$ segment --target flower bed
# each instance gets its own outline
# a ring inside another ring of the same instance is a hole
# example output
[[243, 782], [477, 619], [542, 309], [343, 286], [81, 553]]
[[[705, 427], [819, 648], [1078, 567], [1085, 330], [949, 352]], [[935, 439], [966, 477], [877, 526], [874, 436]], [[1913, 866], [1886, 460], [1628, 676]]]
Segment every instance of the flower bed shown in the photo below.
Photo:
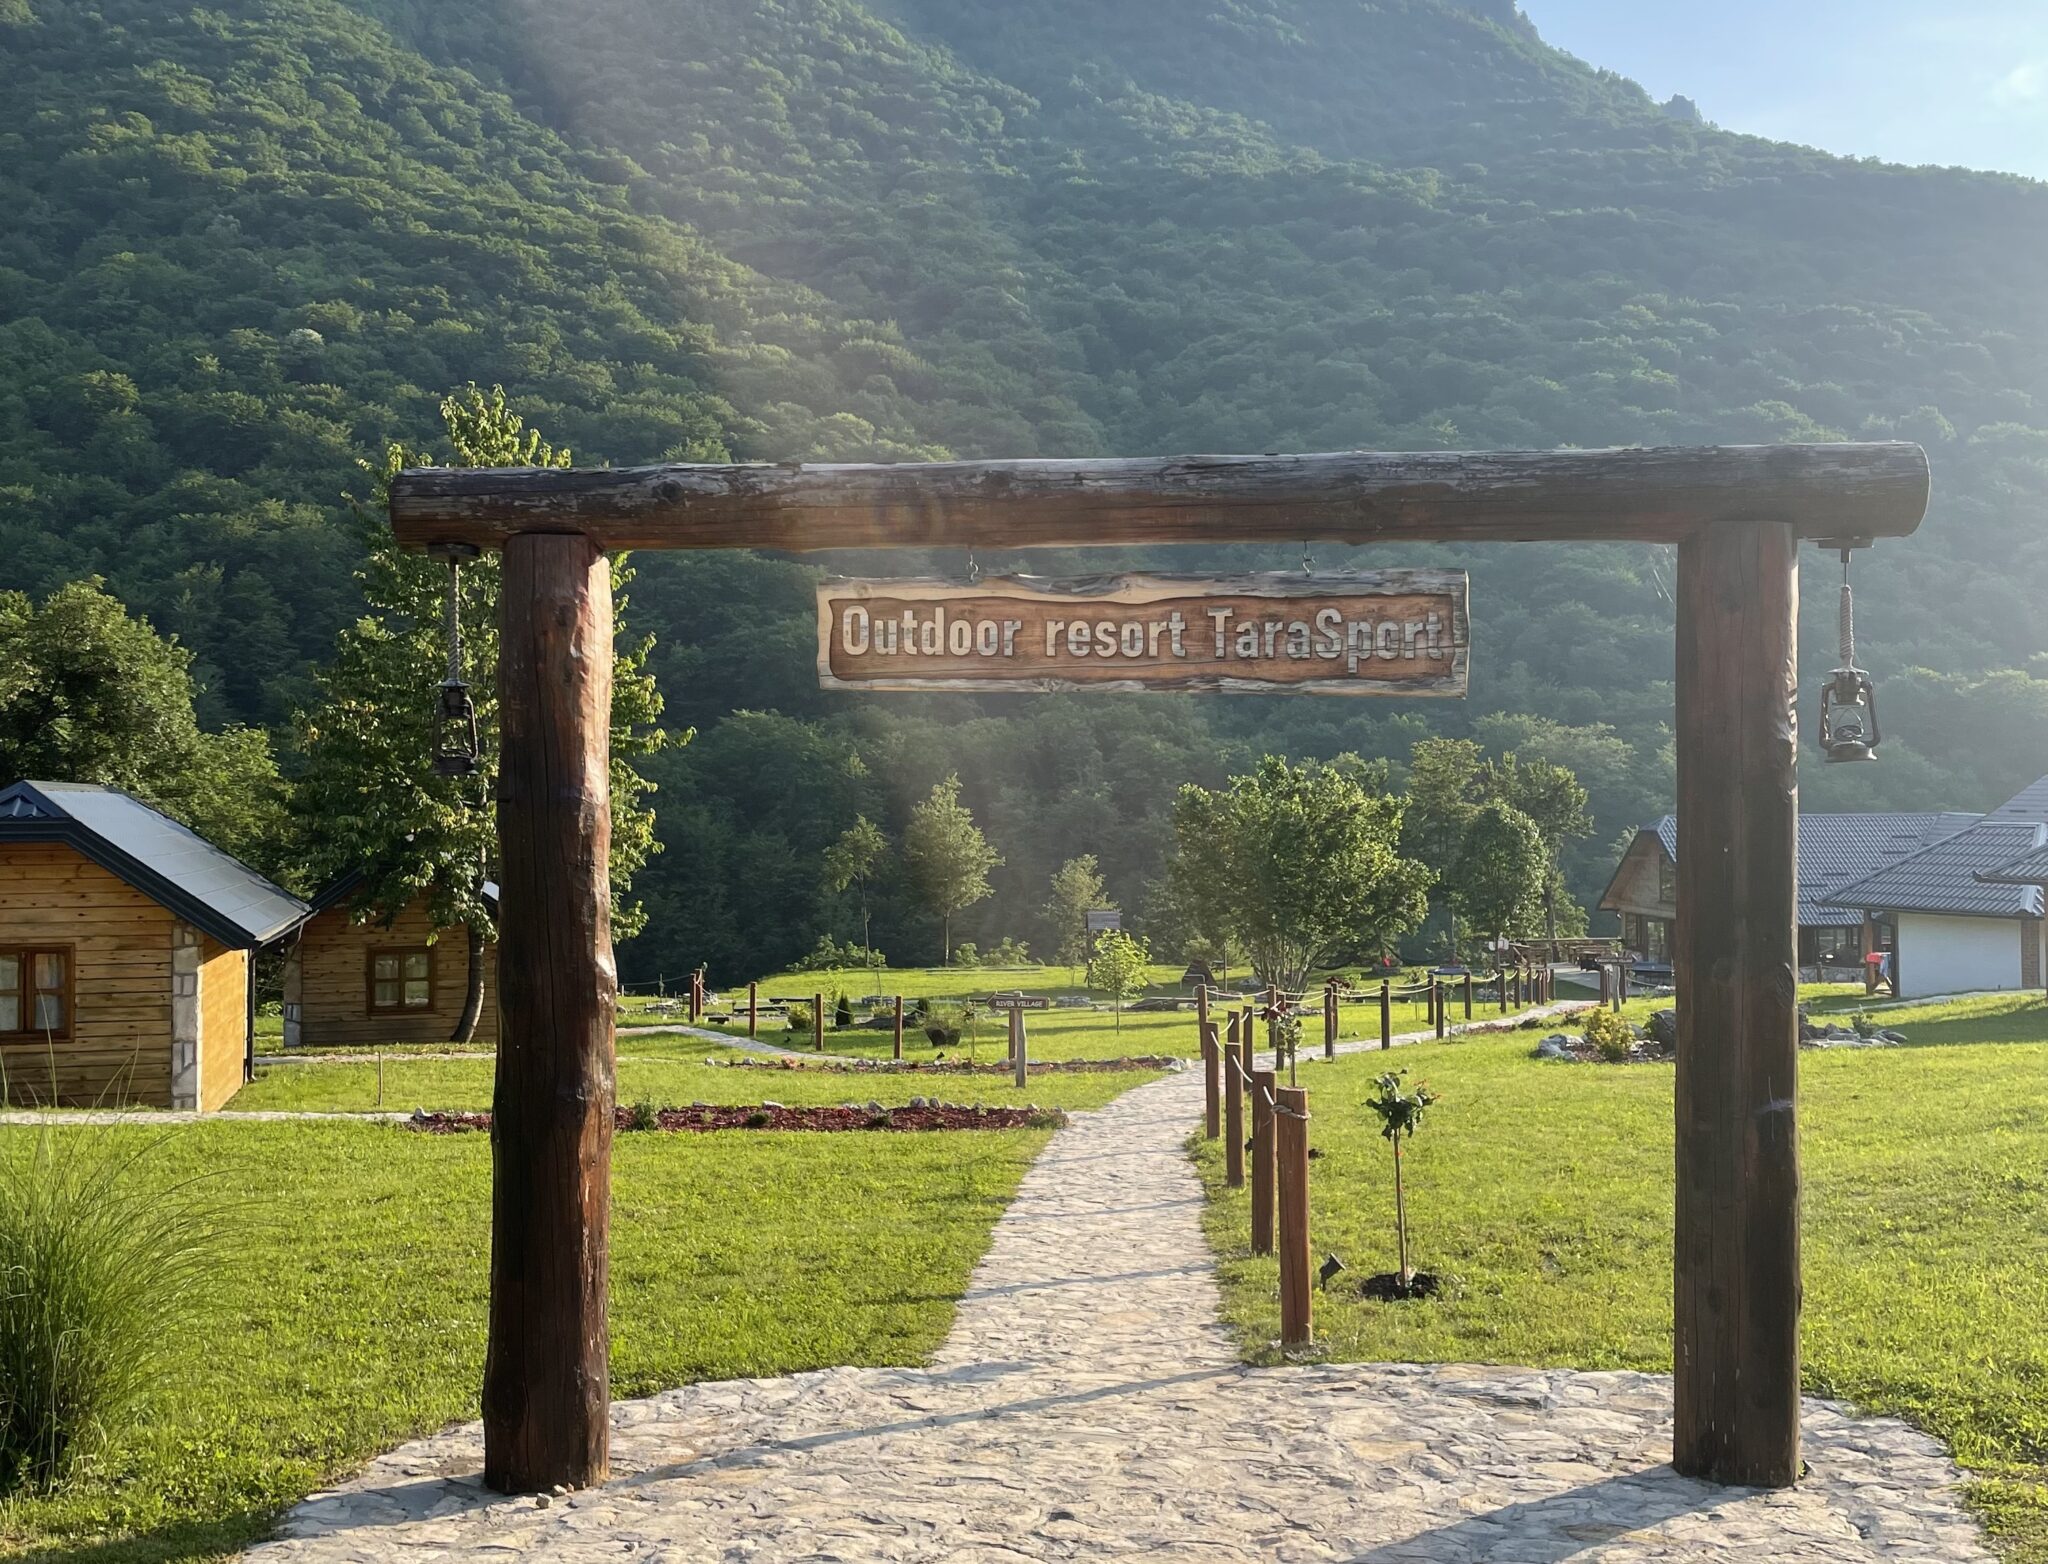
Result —
[[[1059, 1126], [1067, 1121], [1064, 1112], [1033, 1107], [997, 1107], [944, 1104], [917, 1099], [912, 1105], [889, 1108], [876, 1104], [827, 1107], [791, 1107], [771, 1102], [753, 1105], [698, 1105], [657, 1109], [649, 1123], [631, 1107], [617, 1109], [617, 1128], [621, 1131], [655, 1129], [676, 1133], [749, 1129], [816, 1132], [865, 1131], [982, 1130]], [[487, 1112], [415, 1113], [406, 1124], [421, 1134], [457, 1134], [489, 1130], [492, 1116]]]
[[[1006, 1062], [903, 1060], [769, 1058], [705, 1059], [711, 1067], [740, 1070], [789, 1071], [814, 1071], [830, 1073], [894, 1073], [986, 1075], [1012, 1075], [1014, 1066]], [[1173, 1056], [1128, 1056], [1110, 1060], [1073, 1059], [1053, 1061], [1029, 1061], [1027, 1068], [1029, 1074], [1096, 1073], [1176, 1070], [1188, 1067], [1185, 1059]]]

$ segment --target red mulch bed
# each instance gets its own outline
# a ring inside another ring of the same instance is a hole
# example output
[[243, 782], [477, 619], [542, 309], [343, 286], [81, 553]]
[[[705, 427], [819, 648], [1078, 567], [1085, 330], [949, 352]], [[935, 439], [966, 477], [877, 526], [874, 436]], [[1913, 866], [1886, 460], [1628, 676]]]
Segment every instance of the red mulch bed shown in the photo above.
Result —
[[[962, 1060], [930, 1060], [804, 1059], [773, 1057], [704, 1061], [716, 1068], [765, 1071], [804, 1070], [853, 1074], [870, 1073], [1011, 1075], [1014, 1067], [1008, 1062], [981, 1063]], [[1093, 1073], [1156, 1071], [1185, 1067], [1187, 1060], [1174, 1056], [1132, 1056], [1109, 1060], [1077, 1059], [1027, 1062], [1028, 1074]]]
[[[743, 1104], [657, 1110], [658, 1129], [676, 1133], [740, 1129], [824, 1132], [857, 1131], [994, 1130], [1058, 1122], [1064, 1115], [1033, 1108], [956, 1106], [894, 1107], [878, 1113], [863, 1107], [799, 1107]], [[406, 1124], [415, 1131], [432, 1134], [457, 1134], [489, 1130], [492, 1121], [489, 1112], [415, 1114]], [[617, 1110], [616, 1126], [621, 1132], [634, 1130], [632, 1111], [624, 1108]]]

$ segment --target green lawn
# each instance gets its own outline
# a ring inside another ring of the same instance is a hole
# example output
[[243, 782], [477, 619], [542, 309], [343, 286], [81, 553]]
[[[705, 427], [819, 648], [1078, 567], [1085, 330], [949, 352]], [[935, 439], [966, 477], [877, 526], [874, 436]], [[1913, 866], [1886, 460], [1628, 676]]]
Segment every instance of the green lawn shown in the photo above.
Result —
[[[851, 1101], [901, 1105], [920, 1095], [953, 1103], [1026, 1104], [1077, 1110], [1099, 1108], [1120, 1093], [1155, 1076], [1146, 1072], [1035, 1075], [1021, 1090], [1006, 1076], [718, 1068], [705, 1059], [747, 1057], [689, 1036], [635, 1036], [620, 1040], [616, 1095], [621, 1105], [645, 1101], [660, 1107], [708, 1103], [756, 1103], [769, 1099], [790, 1106], [835, 1105]], [[309, 1061], [258, 1067], [257, 1077], [227, 1105], [234, 1110], [369, 1111], [377, 1107], [377, 1065]], [[472, 1059], [418, 1059], [395, 1053], [382, 1063], [383, 1107], [394, 1110], [482, 1110], [491, 1105], [495, 1063], [489, 1056]]]
[[[150, 1401], [144, 1425], [117, 1438], [101, 1471], [61, 1497], [0, 1505], [0, 1555], [106, 1564], [222, 1558], [263, 1533], [275, 1511], [390, 1445], [476, 1415], [484, 1336], [489, 1234], [489, 1142], [485, 1135], [430, 1137], [387, 1125], [205, 1123], [171, 1132], [162, 1152], [165, 1179], [214, 1173], [220, 1197], [237, 1205], [235, 1233], [199, 1327]], [[621, 1135], [614, 1152], [613, 1392], [628, 1397], [695, 1380], [773, 1374], [831, 1365], [917, 1363], [937, 1346], [992, 1227], [1048, 1131], [909, 1135]], [[3, 1129], [0, 1155], [26, 1155], [37, 1131]], [[160, 1136], [163, 1131], [64, 1129], [58, 1135]]]
[[[2002, 1043], [1802, 1055], [1807, 1380], [1810, 1390], [1906, 1417], [1944, 1439], [1980, 1478], [1973, 1491], [2015, 1561], [2048, 1557], [2048, 1044]], [[1671, 1324], [1672, 1072], [1668, 1065], [1608, 1067], [1533, 1062], [1528, 1035], [1409, 1048], [1394, 1061], [1444, 1094], [1406, 1158], [1415, 1263], [1458, 1279], [1449, 1301], [1389, 1306], [1335, 1293], [1318, 1298], [1317, 1337], [1338, 1360], [1459, 1361], [1669, 1370]], [[1362, 1103], [1385, 1059], [1368, 1055], [1303, 1065], [1314, 1118], [1314, 1253], [1335, 1252], [1360, 1274], [1394, 1268], [1390, 1158]], [[1221, 1189], [1221, 1148], [1203, 1142], [1197, 1159], [1211, 1191], [1210, 1237], [1223, 1261], [1227, 1315], [1252, 1357], [1265, 1357], [1278, 1330], [1275, 1268], [1246, 1254], [1247, 1197]]]

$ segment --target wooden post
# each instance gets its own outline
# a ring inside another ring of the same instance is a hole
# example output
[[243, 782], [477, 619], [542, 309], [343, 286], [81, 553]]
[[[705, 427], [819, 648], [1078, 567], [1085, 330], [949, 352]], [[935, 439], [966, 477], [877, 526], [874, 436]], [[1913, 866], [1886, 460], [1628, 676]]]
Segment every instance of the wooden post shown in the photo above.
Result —
[[1681, 544], [1678, 561], [1676, 691], [1679, 874], [1675, 958], [1677, 988], [1674, 1464], [1680, 1472], [1724, 1483], [1783, 1487], [1800, 1474], [1800, 1172], [1796, 1123], [1798, 1037], [1796, 905], [1797, 783], [1796, 670], [1797, 552], [1790, 526], [1759, 522], [1705, 532]]
[[1628, 1002], [1631, 973], [1629, 966], [1625, 963], [1617, 968], [1617, 983], [1615, 1007], [1618, 1010]]
[[1299, 1088], [1276, 1089], [1275, 1132], [1282, 1347], [1304, 1346], [1312, 1341], [1312, 1277], [1309, 1196], [1308, 1092]]
[[1217, 1140], [1221, 1131], [1220, 1116], [1221, 1052], [1215, 1024], [1211, 1022], [1201, 1026], [1201, 1054], [1204, 1073], [1204, 1131], [1206, 1139]]
[[813, 1017], [814, 1050], [822, 1052], [824, 1041], [824, 995], [820, 992], [814, 996]]
[[497, 809], [502, 913], [499, 934], [500, 1031], [493, 1110], [493, 1215], [488, 1345], [482, 1391], [486, 1486], [506, 1494], [599, 1484], [609, 1471], [607, 1316], [610, 1164], [615, 1108], [614, 1011], [616, 981], [609, 922], [610, 748], [613, 624], [609, 563], [593, 543], [576, 534], [520, 534], [505, 545], [500, 593], [498, 690], [502, 743]]
[[758, 1009], [758, 982], [750, 982], [748, 986], [748, 1035], [751, 1039], [757, 1035]]
[[1251, 1197], [1251, 1253], [1264, 1256], [1273, 1252], [1274, 1242], [1276, 1163], [1272, 1105], [1278, 1072], [1268, 1069], [1251, 1071], [1251, 1160], [1250, 1175]]
[[1326, 985], [1324, 993], [1324, 1054], [1327, 1059], [1335, 1059], [1340, 1026], [1339, 1021], [1339, 1000], [1337, 988], [1334, 981]]
[[900, 994], [894, 996], [892, 1034], [892, 1058], [898, 1060], [903, 1059], [904, 1029], [904, 1009], [903, 998]]
[[1013, 1084], [1019, 1088], [1026, 1087], [1028, 1080], [1028, 1039], [1024, 1009], [1021, 1005], [1010, 1009], [1009, 1030], [1010, 1048], [1013, 1065]]
[[1390, 981], [1383, 977], [1380, 995], [1380, 1029], [1382, 1050], [1391, 1049], [1391, 1008]]
[[1496, 965], [1496, 980], [1499, 1013], [1505, 1014], [1509, 1007], [1508, 975], [1504, 966]]
[[1198, 1026], [1206, 1026], [1210, 1018], [1208, 985], [1204, 982], [1197, 985], [1196, 997]]
[[1474, 998], [1474, 977], [1468, 969], [1463, 978], [1463, 1017], [1468, 1022], [1473, 1018]]
[[1432, 979], [1432, 1006], [1435, 1035], [1440, 1040], [1447, 1036], [1445, 986], [1441, 979]]
[[693, 1024], [698, 1022], [701, 1018], [703, 1007], [703, 990], [700, 972], [692, 971], [687, 1002], [688, 1020]]
[[1239, 1188], [1245, 1183], [1245, 1163], [1244, 1080], [1241, 1070], [1245, 1062], [1241, 1045], [1233, 1043], [1225, 1045], [1222, 1056], [1224, 1080], [1226, 1187]]

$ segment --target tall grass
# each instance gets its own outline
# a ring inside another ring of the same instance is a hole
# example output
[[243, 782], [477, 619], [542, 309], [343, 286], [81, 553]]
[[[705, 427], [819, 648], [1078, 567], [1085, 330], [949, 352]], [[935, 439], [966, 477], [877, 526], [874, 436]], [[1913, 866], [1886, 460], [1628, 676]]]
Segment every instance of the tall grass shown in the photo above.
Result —
[[199, 1183], [159, 1172], [161, 1137], [141, 1143], [92, 1128], [41, 1126], [29, 1149], [0, 1151], [0, 1494], [53, 1488], [99, 1445], [137, 1403], [189, 1319], [222, 1233], [219, 1208], [206, 1199]]

